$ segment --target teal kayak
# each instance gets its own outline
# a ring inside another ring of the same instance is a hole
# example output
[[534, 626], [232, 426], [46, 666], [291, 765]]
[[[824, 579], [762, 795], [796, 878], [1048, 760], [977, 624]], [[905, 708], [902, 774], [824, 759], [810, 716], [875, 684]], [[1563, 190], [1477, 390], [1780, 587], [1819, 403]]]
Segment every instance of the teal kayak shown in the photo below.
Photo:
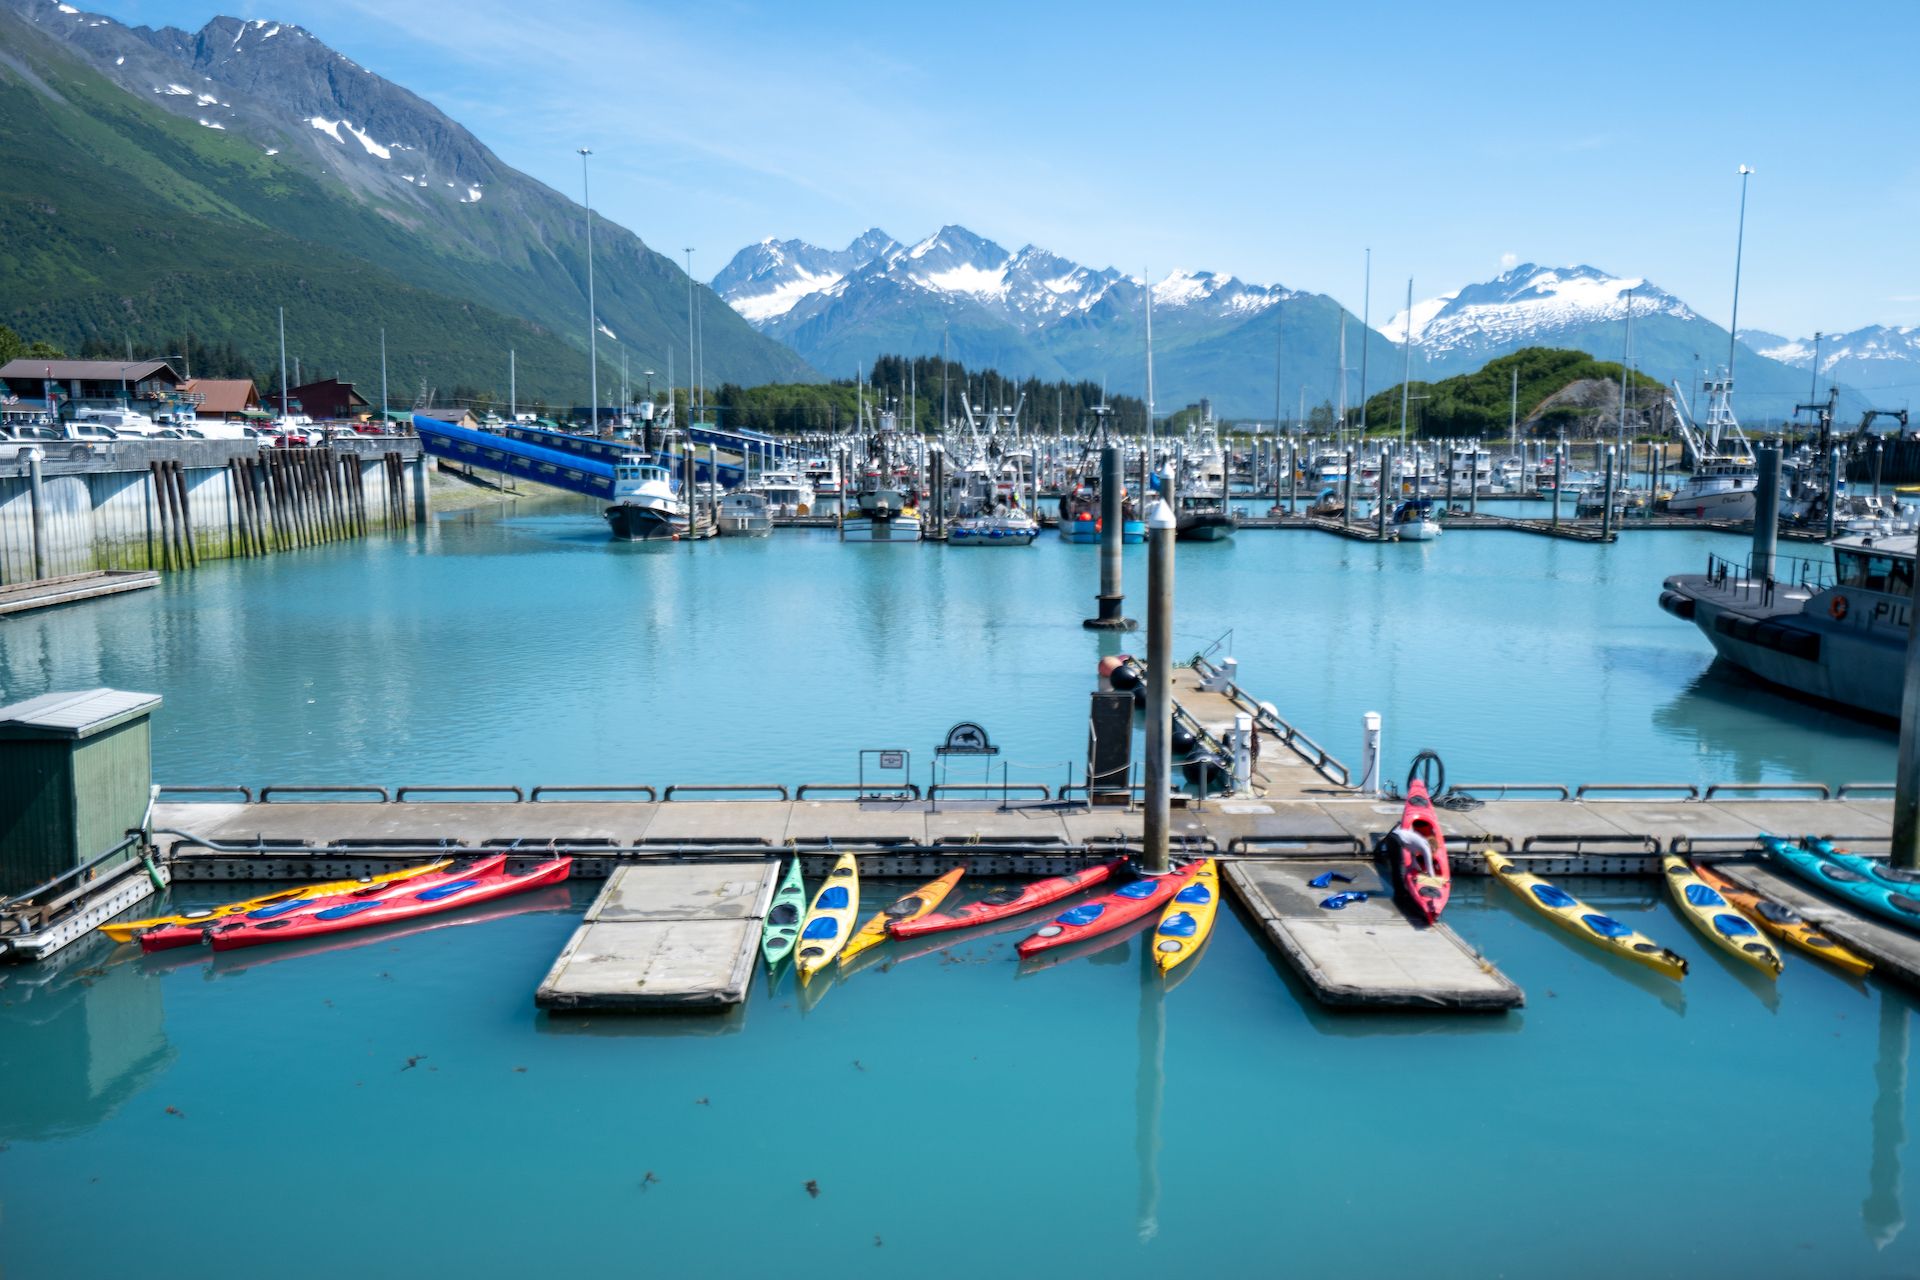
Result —
[[1880, 873], [1886, 868], [1862, 869], [1853, 855], [1827, 855], [1775, 837], [1761, 836], [1761, 842], [1770, 858], [1805, 880], [1847, 901], [1912, 930], [1920, 931], [1920, 895], [1920, 885], [1886, 879]]
[[800, 856], [795, 854], [786, 877], [775, 895], [764, 923], [761, 947], [766, 964], [771, 971], [790, 955], [796, 943], [807, 900], [802, 873]]
[[1887, 861], [1868, 858], [1836, 847], [1828, 839], [1809, 835], [1802, 842], [1803, 846], [1818, 855], [1865, 874], [1877, 881], [1898, 889], [1911, 888], [1915, 890], [1915, 896], [1920, 898], [1920, 871], [1911, 871], [1892, 867]]

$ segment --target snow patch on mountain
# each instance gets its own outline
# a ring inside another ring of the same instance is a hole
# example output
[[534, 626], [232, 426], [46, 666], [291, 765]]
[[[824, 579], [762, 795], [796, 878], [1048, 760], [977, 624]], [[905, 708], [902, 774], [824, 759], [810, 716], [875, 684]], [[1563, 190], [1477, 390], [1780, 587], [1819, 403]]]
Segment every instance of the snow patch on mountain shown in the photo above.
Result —
[[1404, 343], [1410, 331], [1416, 344], [1431, 355], [1467, 348], [1494, 347], [1509, 349], [1552, 333], [1596, 323], [1622, 321], [1631, 307], [1636, 318], [1662, 313], [1686, 321], [1699, 317], [1679, 299], [1640, 277], [1617, 277], [1584, 265], [1549, 268], [1526, 262], [1513, 267], [1492, 280], [1419, 302], [1409, 311], [1401, 310], [1381, 328], [1386, 337]]

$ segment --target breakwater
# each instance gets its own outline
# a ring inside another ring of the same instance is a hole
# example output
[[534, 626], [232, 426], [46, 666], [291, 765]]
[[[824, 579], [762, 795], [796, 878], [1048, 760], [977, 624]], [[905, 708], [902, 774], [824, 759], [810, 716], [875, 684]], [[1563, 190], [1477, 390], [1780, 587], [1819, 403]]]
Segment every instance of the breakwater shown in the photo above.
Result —
[[51, 442], [52, 455], [34, 461], [23, 454], [0, 463], [0, 585], [101, 570], [180, 569], [213, 559], [267, 555], [411, 525], [425, 518], [424, 465], [418, 442], [410, 437], [349, 438], [310, 448], [263, 448], [250, 441], [120, 441], [108, 446], [78, 446], [67, 454], [65, 442]]

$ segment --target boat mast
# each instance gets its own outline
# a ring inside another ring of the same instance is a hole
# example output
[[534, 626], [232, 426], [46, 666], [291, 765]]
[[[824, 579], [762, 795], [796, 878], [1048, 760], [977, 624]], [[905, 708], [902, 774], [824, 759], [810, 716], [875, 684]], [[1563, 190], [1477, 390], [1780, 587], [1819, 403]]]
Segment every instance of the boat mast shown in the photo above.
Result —
[[[1146, 438], [1148, 467], [1154, 467], [1153, 451], [1154, 445], [1154, 392], [1152, 334], [1152, 286], [1149, 274], [1143, 273], [1143, 278], [1146, 284], [1146, 389], [1147, 411]], [[1149, 495], [1143, 492], [1142, 500], [1144, 503]]]
[[[1362, 414], [1361, 423], [1361, 438], [1365, 437], [1368, 424], [1368, 355], [1370, 344], [1370, 293], [1371, 251], [1369, 246], [1366, 250], [1365, 282], [1363, 292], [1363, 313], [1362, 358], [1360, 392]], [[1409, 350], [1411, 337], [1411, 304], [1409, 298], [1408, 319]], [[1403, 421], [1403, 445], [1404, 447], [1404, 425]]]
[[[1403, 454], [1406, 446], [1408, 412], [1410, 400], [1410, 369], [1412, 342], [1411, 325], [1411, 311], [1413, 288], [1413, 280], [1410, 276], [1407, 287], [1407, 307], [1408, 323], [1403, 346], [1403, 372], [1400, 443]], [[1416, 476], [1415, 497], [1419, 497], [1419, 488]]]

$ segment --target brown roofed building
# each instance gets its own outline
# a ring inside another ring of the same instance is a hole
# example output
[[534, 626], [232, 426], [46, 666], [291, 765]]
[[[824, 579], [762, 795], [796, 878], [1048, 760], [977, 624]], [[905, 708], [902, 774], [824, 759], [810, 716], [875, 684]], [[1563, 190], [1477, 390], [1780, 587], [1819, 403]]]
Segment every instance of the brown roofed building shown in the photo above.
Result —
[[263, 415], [261, 401], [254, 383], [247, 379], [192, 379], [181, 384], [180, 392], [194, 407], [199, 417], [227, 421], [236, 421]]
[[307, 416], [316, 421], [333, 420], [348, 420], [363, 417], [371, 407], [369, 402], [356, 391], [353, 384], [330, 378], [292, 387], [289, 392], [291, 399], [298, 402]]
[[43, 397], [48, 381], [62, 401], [93, 401], [119, 403], [123, 398], [157, 400], [168, 398], [183, 379], [165, 359], [140, 361], [45, 359], [22, 357], [0, 366], [0, 381], [13, 396]]

